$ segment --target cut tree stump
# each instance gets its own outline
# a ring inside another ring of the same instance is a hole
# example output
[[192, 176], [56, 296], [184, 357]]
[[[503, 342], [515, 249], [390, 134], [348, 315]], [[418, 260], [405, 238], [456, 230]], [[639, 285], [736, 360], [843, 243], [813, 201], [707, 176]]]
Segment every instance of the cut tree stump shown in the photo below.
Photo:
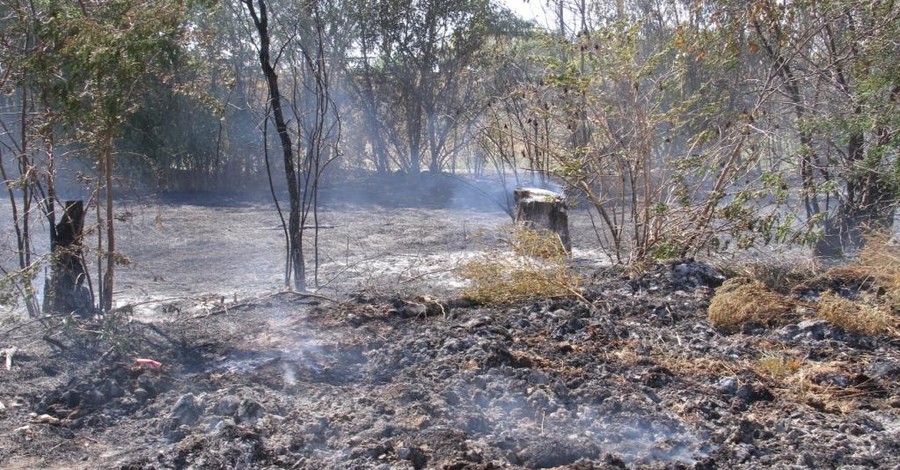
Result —
[[92, 304], [90, 290], [85, 285], [86, 273], [82, 258], [82, 230], [85, 216], [83, 202], [78, 201], [66, 201], [64, 211], [60, 222], [54, 227], [55, 235], [51, 240], [52, 261], [51, 266], [51, 273], [46, 282], [44, 301], [44, 310], [49, 313], [55, 313], [66, 314], [73, 313], [81, 315], [89, 312], [92, 308]]
[[567, 253], [571, 253], [571, 247], [567, 209], [563, 195], [549, 190], [536, 188], [517, 188], [514, 192], [514, 198], [516, 206], [516, 214], [515, 221], [522, 224], [527, 228], [538, 231], [548, 231], [557, 235], [561, 241]]

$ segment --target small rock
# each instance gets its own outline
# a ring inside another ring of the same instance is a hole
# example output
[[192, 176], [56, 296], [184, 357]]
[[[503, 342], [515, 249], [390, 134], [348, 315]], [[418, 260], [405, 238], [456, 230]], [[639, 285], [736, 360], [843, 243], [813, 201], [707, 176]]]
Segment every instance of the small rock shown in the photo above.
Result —
[[410, 461], [413, 465], [415, 469], [419, 469], [424, 468], [427, 462], [427, 457], [419, 448], [403, 446], [397, 450], [398, 459]]
[[192, 394], [188, 393], [180, 397], [174, 406], [169, 417], [178, 425], [191, 425], [197, 422], [201, 415], [201, 411], [196, 402], [196, 397]]
[[136, 388], [133, 392], [134, 397], [137, 401], [142, 402], [146, 400], [149, 396], [149, 395], [148, 391], [143, 388]]
[[147, 393], [147, 397], [154, 397], [158, 392], [156, 385], [153, 379], [146, 375], [140, 375], [137, 380], [139, 387], [144, 389]]
[[563, 318], [571, 316], [570, 312], [564, 309], [558, 309], [548, 313], [548, 316], [552, 318]]
[[800, 330], [797, 325], [791, 324], [778, 329], [775, 333], [778, 338], [783, 341], [789, 341], [794, 339], [800, 332]]
[[802, 452], [798, 454], [796, 461], [796, 465], [806, 468], [811, 468], [815, 467], [815, 461], [807, 452]]
[[124, 397], [119, 400], [119, 402], [122, 406], [130, 408], [139, 404], [139, 401], [134, 397]]
[[205, 429], [207, 433], [213, 433], [217, 432], [225, 426], [225, 423], [223, 419], [216, 417], [210, 417], [205, 420], [203, 424]]
[[84, 393], [83, 397], [83, 401], [90, 405], [102, 405], [108, 401], [107, 397], [98, 389], [90, 389]]
[[254, 400], [249, 399], [245, 399], [241, 401], [237, 411], [236, 420], [237, 423], [243, 423], [254, 424], [266, 414], [266, 410], [261, 404]]
[[549, 378], [547, 374], [539, 370], [532, 370], [528, 377], [528, 381], [533, 384], [541, 385], [545, 385], [549, 383]]
[[831, 327], [826, 320], [804, 320], [797, 324], [797, 327], [801, 335], [804, 335], [810, 339], [818, 341], [824, 339], [825, 339], [827, 330]]
[[65, 403], [67, 407], [72, 408], [78, 406], [81, 400], [81, 395], [78, 391], [74, 390], [68, 390], [63, 393], [61, 397], [63, 402]]
[[719, 380], [716, 385], [719, 392], [728, 395], [736, 395], [738, 388], [738, 381], [737, 377], [731, 376], [727, 376], [729, 377], [724, 377]]
[[106, 382], [105, 387], [105, 394], [112, 398], [116, 398], [120, 397], [124, 395], [124, 391], [122, 389], [116, 381], [111, 379]]
[[413, 318], [417, 317], [426, 316], [427, 312], [427, 306], [423, 304], [414, 303], [410, 303], [403, 308], [400, 312], [400, 315], [405, 318]]
[[222, 397], [213, 409], [214, 414], [222, 416], [234, 416], [237, 412], [242, 399], [234, 395], [227, 395]]
[[190, 434], [190, 428], [185, 425], [181, 425], [176, 428], [171, 430], [167, 434], [168, 439], [172, 442], [178, 442], [184, 439]]
[[879, 360], [872, 363], [867, 369], [867, 374], [873, 378], [884, 380], [893, 380], [900, 379], [900, 366], [897, 362], [886, 360]]
[[668, 281], [676, 287], [685, 290], [691, 290], [703, 287], [718, 287], [724, 282], [726, 278], [709, 265], [689, 260], [687, 262], [675, 263], [671, 265], [668, 273]]
[[809, 379], [812, 382], [818, 385], [835, 387], [840, 388], [845, 388], [851, 385], [851, 378], [847, 375], [839, 371], [821, 371], [821, 372], [810, 374]]
[[490, 321], [490, 317], [482, 316], [478, 316], [480, 317], [473, 318], [462, 324], [463, 327], [467, 329], [472, 329], [488, 324]]
[[759, 401], [770, 401], [774, 400], [774, 397], [768, 389], [761, 385], [743, 384], [745, 385], [740, 386], [735, 393], [736, 396], [749, 404]]
[[563, 399], [568, 396], [569, 391], [565, 383], [561, 379], [557, 379], [554, 383], [552, 387], [553, 392], [559, 397]]

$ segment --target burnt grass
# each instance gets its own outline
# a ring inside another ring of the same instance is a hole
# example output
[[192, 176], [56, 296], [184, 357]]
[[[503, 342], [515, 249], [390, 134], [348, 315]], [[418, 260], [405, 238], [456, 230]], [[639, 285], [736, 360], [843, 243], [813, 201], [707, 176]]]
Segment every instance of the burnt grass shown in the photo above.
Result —
[[[153, 323], [127, 322], [128, 309], [104, 319], [83, 320], [56, 328], [47, 342], [47, 330], [35, 323], [5, 331], [0, 343], [22, 345], [10, 371], [0, 370], [0, 466], [7, 468], [339, 468], [343, 469], [640, 468], [896, 468], [900, 463], [900, 345], [895, 338], [851, 334], [803, 315], [778, 329], [749, 327], [730, 336], [716, 330], [706, 321], [706, 309], [719, 279], [704, 265], [687, 262], [661, 265], [636, 277], [611, 267], [590, 274], [583, 298], [546, 299], [502, 308], [487, 308], [457, 300], [362, 293], [338, 302], [286, 292], [190, 312], [174, 304], [160, 307], [175, 312], [168, 320]], [[800, 371], [782, 375], [776, 366], [785, 358], [795, 359]], [[163, 363], [161, 371], [133, 361], [146, 357]]]
[[[595, 254], [581, 251], [574, 261], [584, 278], [580, 298], [542, 299], [504, 307], [484, 307], [461, 300], [451, 270], [483, 248], [474, 235], [509, 221], [484, 192], [446, 178], [424, 189], [401, 179], [354, 184], [356, 200], [345, 195], [321, 213], [320, 223], [335, 227], [323, 235], [323, 297], [284, 293], [260, 294], [280, 281], [280, 230], [270, 204], [237, 196], [238, 202], [216, 195], [204, 206], [191, 194], [162, 204], [122, 203], [119, 242], [133, 263], [119, 273], [119, 296], [131, 303], [104, 317], [0, 323], [0, 350], [16, 346], [9, 371], [0, 356], [0, 468], [131, 469], [183, 468], [412, 469], [571, 468], [898, 468], [900, 462], [900, 339], [849, 333], [815, 318], [807, 304], [818, 292], [803, 292], [795, 312], [777, 327], [746, 326], [731, 335], [710, 326], [706, 310], [722, 277], [702, 263], [663, 263], [640, 274], [580, 261]], [[589, 247], [594, 243], [586, 217], [573, 213], [573, 246]], [[135, 359], [159, 361], [160, 369]]]

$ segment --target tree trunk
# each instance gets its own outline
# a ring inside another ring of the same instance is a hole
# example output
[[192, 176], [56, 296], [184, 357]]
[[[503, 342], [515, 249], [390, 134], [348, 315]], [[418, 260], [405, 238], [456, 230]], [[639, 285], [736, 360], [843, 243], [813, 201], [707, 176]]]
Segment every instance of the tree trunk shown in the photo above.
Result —
[[267, 12], [264, 0], [258, 0], [259, 14], [254, 7], [252, 0], [244, 0], [260, 37], [259, 57], [262, 69], [267, 82], [273, 114], [283, 153], [284, 167], [290, 202], [290, 210], [288, 228], [288, 262], [293, 271], [294, 288], [299, 291], [306, 290], [305, 277], [305, 264], [302, 251], [301, 224], [301, 201], [297, 176], [294, 161], [294, 155], [292, 143], [283, 114], [281, 99], [277, 75], [271, 62], [270, 51], [270, 41]]
[[894, 215], [897, 204], [891, 190], [875, 171], [869, 170], [862, 175], [851, 177], [847, 184], [848, 192], [846, 199], [841, 201], [835, 214], [826, 220], [822, 239], [817, 242], [814, 248], [815, 255], [822, 257], [841, 257], [858, 250], [864, 246], [866, 233], [882, 230], [890, 230], [894, 223]]
[[519, 188], [514, 191], [514, 197], [516, 204], [516, 214], [515, 221], [530, 229], [540, 231], [548, 231], [557, 235], [567, 252], [571, 253], [567, 207], [562, 195], [548, 190], [533, 188]]
[[84, 284], [86, 277], [86, 271], [82, 259], [82, 232], [85, 215], [83, 201], [77, 201], [66, 201], [63, 215], [60, 222], [53, 228], [51, 239], [52, 262], [51, 267], [51, 275], [46, 281], [45, 285], [44, 308], [45, 312], [64, 314], [74, 313], [79, 315], [89, 313], [92, 303], [89, 289]]
[[408, 104], [407, 117], [407, 131], [410, 149], [409, 174], [419, 174], [421, 170], [421, 146], [422, 130], [422, 110], [421, 105], [417, 96], [413, 95], [408, 98], [412, 101]]
[[114, 221], [112, 175], [113, 168], [112, 159], [112, 137], [110, 136], [107, 141], [103, 159], [105, 195], [106, 224], [107, 246], [106, 273], [102, 281], [103, 285], [101, 303], [100, 307], [102, 311], [107, 312], [111, 311], [112, 307], [115, 269], [116, 263]]
[[[845, 195], [840, 201], [836, 213], [825, 221], [823, 238], [816, 243], [814, 251], [816, 256], [827, 257], [840, 257], [858, 250], [864, 246], [866, 233], [881, 230], [890, 230], [894, 223], [894, 215], [897, 204], [896, 196], [883, 176], [886, 171], [881, 165], [881, 161], [867, 161], [865, 136], [860, 132], [850, 134], [847, 146], [849, 166], [854, 172], [848, 176], [845, 185]], [[878, 138], [874, 145], [882, 148], [890, 144], [886, 134], [880, 130], [876, 132]], [[860, 106], [854, 110], [857, 115], [863, 113]]]

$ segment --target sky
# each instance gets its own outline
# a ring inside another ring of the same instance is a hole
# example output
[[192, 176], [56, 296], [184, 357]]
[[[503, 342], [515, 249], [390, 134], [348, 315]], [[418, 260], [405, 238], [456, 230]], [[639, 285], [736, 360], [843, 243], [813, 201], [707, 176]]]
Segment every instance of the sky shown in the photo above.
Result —
[[547, 26], [548, 18], [546, 0], [530, 0], [526, 2], [525, 0], [499, 0], [511, 10], [527, 20], [532, 20], [536, 21], [538, 25]]

